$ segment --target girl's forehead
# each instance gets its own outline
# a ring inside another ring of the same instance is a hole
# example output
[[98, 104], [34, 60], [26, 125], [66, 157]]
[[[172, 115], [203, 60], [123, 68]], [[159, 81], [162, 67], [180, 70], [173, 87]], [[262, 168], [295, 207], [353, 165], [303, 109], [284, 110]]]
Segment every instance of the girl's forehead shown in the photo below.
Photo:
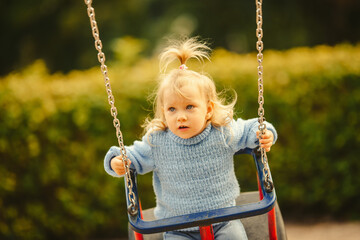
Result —
[[201, 91], [198, 86], [184, 86], [178, 89], [174, 89], [170, 88], [165, 90], [163, 94], [164, 104], [164, 105], [168, 104], [184, 102], [202, 101], [206, 101], [205, 100]]
[[194, 98], [192, 97], [202, 95], [201, 89], [198, 86], [194, 85], [187, 85], [183, 86], [177, 87], [172, 87], [165, 89], [164, 94], [164, 98], [165, 96], [170, 97], [189, 98]]

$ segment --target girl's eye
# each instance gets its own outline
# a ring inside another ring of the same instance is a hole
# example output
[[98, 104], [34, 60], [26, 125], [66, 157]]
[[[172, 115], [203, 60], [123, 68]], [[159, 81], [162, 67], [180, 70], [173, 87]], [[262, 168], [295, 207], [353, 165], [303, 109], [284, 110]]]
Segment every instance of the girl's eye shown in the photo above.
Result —
[[175, 108], [174, 107], [170, 107], [167, 109], [171, 112], [174, 112], [175, 110]]
[[186, 109], [189, 110], [194, 108], [194, 106], [192, 105], [187, 105]]

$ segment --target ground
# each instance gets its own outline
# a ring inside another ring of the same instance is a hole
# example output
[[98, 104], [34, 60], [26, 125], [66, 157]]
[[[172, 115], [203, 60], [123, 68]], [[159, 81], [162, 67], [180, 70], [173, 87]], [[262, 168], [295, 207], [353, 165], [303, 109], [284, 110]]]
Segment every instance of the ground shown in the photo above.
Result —
[[288, 240], [356, 240], [360, 239], [360, 221], [355, 222], [321, 222], [309, 224], [307, 223], [285, 222], [286, 229], [288, 238]]

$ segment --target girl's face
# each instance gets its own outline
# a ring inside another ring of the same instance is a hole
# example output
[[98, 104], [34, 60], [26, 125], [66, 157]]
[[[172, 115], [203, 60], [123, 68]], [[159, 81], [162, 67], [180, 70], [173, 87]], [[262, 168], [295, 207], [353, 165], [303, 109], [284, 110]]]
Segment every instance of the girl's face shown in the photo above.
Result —
[[172, 90], [164, 90], [164, 100], [163, 111], [165, 118], [166, 123], [171, 132], [172, 132], [179, 137], [186, 139], [193, 137], [201, 133], [207, 126], [207, 122], [211, 117], [213, 110], [213, 104], [211, 101], [207, 101], [203, 95], [200, 91], [198, 87], [192, 86], [185, 86], [180, 89], [184, 96], [179, 95]]

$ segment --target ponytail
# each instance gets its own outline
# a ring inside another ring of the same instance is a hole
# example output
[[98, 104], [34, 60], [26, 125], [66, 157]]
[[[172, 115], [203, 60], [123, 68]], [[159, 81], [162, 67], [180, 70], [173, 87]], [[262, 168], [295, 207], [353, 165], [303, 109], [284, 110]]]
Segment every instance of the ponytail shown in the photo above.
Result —
[[169, 64], [176, 60], [179, 60], [181, 66], [185, 66], [180, 69], [187, 69], [186, 64], [187, 61], [192, 58], [196, 59], [199, 61], [203, 62], [205, 59], [210, 60], [209, 57], [211, 49], [208, 47], [206, 42], [200, 41], [198, 37], [189, 38], [184, 40], [175, 40], [171, 41], [170, 46], [164, 49], [164, 50], [160, 55], [160, 66], [161, 72], [165, 72]]

